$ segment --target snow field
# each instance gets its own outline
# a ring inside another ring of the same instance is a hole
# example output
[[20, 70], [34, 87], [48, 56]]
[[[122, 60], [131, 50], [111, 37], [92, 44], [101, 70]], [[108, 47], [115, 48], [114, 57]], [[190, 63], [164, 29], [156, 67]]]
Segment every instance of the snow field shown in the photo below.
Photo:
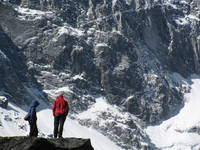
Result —
[[[24, 121], [23, 118], [26, 114], [27, 112], [21, 109], [14, 105], [9, 103], [9, 108], [7, 109], [0, 108], [0, 136], [27, 136], [29, 132], [29, 127], [28, 122]], [[77, 121], [67, 118], [65, 122], [63, 133], [63, 137], [69, 137], [86, 138], [90, 138], [92, 145], [94, 148], [94, 150], [122, 150], [122, 149], [106, 137], [103, 135], [94, 130], [95, 129], [85, 127], [80, 125]], [[44, 109], [37, 112], [37, 119], [38, 117], [37, 123], [40, 137], [49, 137], [52, 135], [53, 131], [53, 124], [54, 120], [51, 109]]]
[[159, 125], [155, 126], [149, 126], [146, 130], [147, 134], [148, 134], [152, 142], [158, 147], [163, 150], [197, 150], [197, 147], [200, 148], [200, 135], [196, 133], [188, 131], [194, 127], [200, 128], [200, 91], [199, 93], [200, 85], [200, 77], [194, 77], [190, 80], [192, 81], [190, 93], [186, 93], [184, 97], [185, 97], [185, 104], [184, 106], [177, 115], [165, 121]]

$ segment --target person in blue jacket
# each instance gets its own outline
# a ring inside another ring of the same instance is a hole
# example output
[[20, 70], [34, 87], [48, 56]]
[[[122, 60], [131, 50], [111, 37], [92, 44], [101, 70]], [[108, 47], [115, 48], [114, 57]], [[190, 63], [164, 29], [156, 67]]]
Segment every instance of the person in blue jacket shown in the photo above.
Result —
[[29, 118], [28, 116], [28, 120], [30, 127], [30, 131], [29, 136], [32, 136], [37, 137], [38, 136], [38, 132], [37, 123], [36, 124], [37, 120], [36, 112], [36, 108], [40, 103], [36, 100], [34, 101], [33, 101], [29, 110], [28, 114]]

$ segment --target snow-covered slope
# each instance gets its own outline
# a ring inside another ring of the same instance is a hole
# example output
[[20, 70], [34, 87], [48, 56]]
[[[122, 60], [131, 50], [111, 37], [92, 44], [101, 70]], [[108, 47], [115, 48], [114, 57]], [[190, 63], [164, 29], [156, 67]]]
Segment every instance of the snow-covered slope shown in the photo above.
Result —
[[197, 150], [200, 146], [200, 138], [199, 131], [198, 131], [200, 127], [200, 92], [199, 93], [200, 85], [200, 77], [198, 76], [193, 76], [187, 83], [191, 83], [191, 90], [190, 92], [185, 94], [185, 102], [184, 106], [177, 115], [165, 121], [161, 124], [156, 126], [151, 126], [146, 129], [148, 130], [146, 130], [152, 141], [155, 145], [163, 150]]
[[[13, 104], [9, 104], [9, 105], [8, 109], [6, 109], [0, 108], [0, 136], [24, 136], [28, 135], [29, 131], [29, 126], [27, 122], [23, 120], [24, 115], [25, 116], [26, 112], [21, 109]], [[106, 137], [94, 130], [90, 128], [86, 128], [86, 127], [80, 125], [77, 121], [67, 118], [65, 123], [63, 135], [65, 137], [89, 138], [91, 139], [92, 146], [93, 146], [95, 150], [123, 150], [115, 144]], [[51, 109], [42, 109], [44, 110], [40, 110], [37, 114], [38, 118], [37, 125], [38, 123], [39, 135], [41, 137], [52, 137], [53, 127], [53, 118]]]
[[[199, 93], [200, 85], [200, 76], [192, 76], [191, 79], [185, 80], [182, 78], [176, 77], [177, 82], [182, 82], [185, 87], [191, 87], [190, 92], [185, 94], [185, 102], [184, 106], [177, 115], [165, 121], [159, 125], [153, 126], [149, 126], [146, 131], [150, 138], [152, 142], [159, 148], [163, 150], [197, 150], [200, 146], [200, 137], [199, 133], [200, 123], [200, 91]], [[27, 112], [13, 104], [9, 103], [8, 109], [0, 108], [0, 136], [24, 136], [28, 135], [29, 129], [28, 123], [22, 119]], [[95, 130], [81, 125], [75, 120], [67, 118], [65, 125], [64, 132], [64, 137], [73, 137], [90, 138], [93, 146], [95, 150], [123, 150], [115, 144], [106, 137]], [[39, 108], [37, 115], [38, 119], [39, 137], [52, 137], [53, 127], [53, 118], [52, 114], [51, 109], [46, 106], [47, 109], [43, 109], [45, 104], [41, 102], [43, 106]], [[110, 107], [106, 102], [104, 98], [97, 98], [97, 103], [92, 106], [89, 110], [78, 115], [77, 118], [82, 119], [95, 119], [102, 111], [108, 110], [113, 113], [117, 112], [115, 107]], [[59, 92], [62, 89], [58, 89]], [[28, 109], [25, 106], [24, 109]], [[126, 115], [123, 117], [127, 117]]]

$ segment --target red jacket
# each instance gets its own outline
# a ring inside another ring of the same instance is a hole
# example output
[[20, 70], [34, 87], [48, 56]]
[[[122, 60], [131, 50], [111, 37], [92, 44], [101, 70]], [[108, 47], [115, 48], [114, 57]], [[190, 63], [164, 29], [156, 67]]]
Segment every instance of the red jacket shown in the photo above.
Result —
[[60, 97], [59, 95], [53, 103], [52, 106], [53, 115], [66, 114], [67, 115], [69, 110], [69, 106], [67, 101], [63, 98], [63, 95], [60, 95]]

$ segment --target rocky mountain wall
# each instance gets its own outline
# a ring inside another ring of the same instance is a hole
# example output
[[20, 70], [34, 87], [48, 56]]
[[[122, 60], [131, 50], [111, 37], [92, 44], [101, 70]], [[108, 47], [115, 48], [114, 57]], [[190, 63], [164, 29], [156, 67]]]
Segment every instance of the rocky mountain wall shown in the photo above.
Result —
[[[199, 42], [198, 38], [199, 32], [199, 23], [198, 16], [194, 17], [193, 8], [198, 9], [197, 2], [176, 2], [170, 3], [167, 1], [123, 1], [119, 0], [113, 1], [61, 1], [25, 0], [20, 3], [21, 6], [33, 9], [37, 9], [40, 14], [30, 15], [30, 13], [18, 11], [14, 11], [15, 17], [6, 17], [4, 23], [12, 34], [14, 42], [23, 49], [25, 55], [27, 60], [39, 64], [49, 64], [56, 70], [64, 70], [70, 71], [71, 75], [84, 73], [87, 83], [84, 88], [94, 89], [93, 86], [102, 88], [109, 102], [120, 106], [147, 122], [153, 123], [168, 117], [173, 112], [182, 104], [182, 97], [180, 91], [176, 89], [170, 74], [176, 72], [185, 77], [193, 73], [199, 73]], [[12, 28], [11, 18], [15, 20], [16, 27]], [[23, 16], [28, 19], [22, 19]], [[99, 89], [96, 93], [100, 93]]]
[[[33, 94], [29, 92], [29, 88], [32, 88], [39, 92], [41, 88], [41, 86], [37, 83], [36, 79], [32, 76], [32, 72], [27, 70], [29, 69], [28, 68], [26, 62], [26, 57], [20, 46], [16, 45], [17, 44], [13, 42], [12, 36], [15, 36], [14, 34], [18, 34], [20, 33], [19, 29], [24, 27], [21, 25], [17, 27], [19, 28], [15, 28], [15, 19], [11, 20], [8, 19], [12, 16], [15, 16], [15, 12], [10, 8], [8, 6], [0, 4], [0, 15], [2, 26], [0, 26], [0, 61], [0, 78], [1, 76], [0, 85], [0, 92], [1, 96], [5, 96], [8, 100], [15, 103], [19, 105], [22, 105], [29, 104], [32, 99], [34, 99], [34, 95]], [[46, 101], [46, 96], [42, 93], [40, 93], [40, 98]], [[15, 29], [16, 32], [11, 33], [11, 29], [9, 32], [9, 28]], [[6, 23], [9, 22], [9, 25]], [[12, 33], [13, 35], [11, 36]]]

